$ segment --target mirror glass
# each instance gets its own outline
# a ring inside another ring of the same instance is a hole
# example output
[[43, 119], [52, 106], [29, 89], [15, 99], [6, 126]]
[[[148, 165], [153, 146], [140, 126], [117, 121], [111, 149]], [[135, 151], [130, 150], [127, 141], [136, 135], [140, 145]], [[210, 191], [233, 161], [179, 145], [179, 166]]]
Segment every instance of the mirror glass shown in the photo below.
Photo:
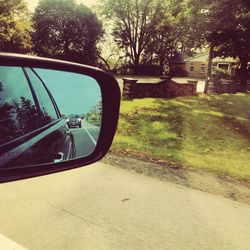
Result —
[[86, 75], [70, 72], [46, 69], [21, 67], [0, 66], [0, 168], [20, 167], [46, 163], [54, 163], [90, 155], [94, 150], [97, 144], [101, 127], [102, 117], [102, 97], [101, 90], [97, 81], [93, 78]]

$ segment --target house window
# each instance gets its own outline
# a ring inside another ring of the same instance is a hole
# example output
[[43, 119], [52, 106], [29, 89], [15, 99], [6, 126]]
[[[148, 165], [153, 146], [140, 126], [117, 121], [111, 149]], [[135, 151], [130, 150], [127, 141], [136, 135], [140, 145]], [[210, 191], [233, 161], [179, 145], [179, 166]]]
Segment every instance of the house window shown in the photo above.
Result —
[[206, 67], [205, 64], [201, 64], [200, 73], [204, 74], [205, 72]]
[[219, 65], [218, 63], [218, 68], [219, 68], [227, 72], [228, 72], [229, 68], [229, 64], [220, 63]]
[[189, 69], [190, 72], [193, 72], [194, 70], [194, 64], [192, 62]]

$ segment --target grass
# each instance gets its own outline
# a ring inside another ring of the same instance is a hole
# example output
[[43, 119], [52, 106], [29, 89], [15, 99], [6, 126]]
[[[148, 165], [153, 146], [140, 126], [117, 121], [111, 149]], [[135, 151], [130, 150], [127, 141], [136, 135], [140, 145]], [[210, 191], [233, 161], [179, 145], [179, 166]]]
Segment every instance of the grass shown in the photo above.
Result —
[[112, 148], [114, 150], [164, 163], [176, 167], [203, 169], [247, 180], [250, 180], [250, 94], [225, 94], [223, 95], [203, 95], [188, 97], [182, 97], [174, 99], [156, 99], [152, 98], [142, 99], [137, 99], [130, 101], [122, 101], [119, 123], [117, 133]]

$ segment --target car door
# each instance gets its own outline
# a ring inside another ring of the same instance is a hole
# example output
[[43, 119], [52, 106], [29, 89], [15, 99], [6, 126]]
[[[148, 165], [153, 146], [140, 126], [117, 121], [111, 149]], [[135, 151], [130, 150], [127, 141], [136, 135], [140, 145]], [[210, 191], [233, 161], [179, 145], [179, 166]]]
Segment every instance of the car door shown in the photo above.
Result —
[[76, 151], [74, 142], [74, 138], [68, 127], [67, 128], [65, 121], [61, 117], [60, 113], [54, 100], [51, 94], [45, 84], [33, 68], [25, 68], [24, 71], [34, 90], [39, 106], [41, 112], [42, 120], [41, 122], [43, 126], [47, 128], [46, 135], [43, 140], [43, 147], [48, 151], [51, 156], [50, 162], [57, 162], [63, 160], [74, 158]]
[[0, 120], [0, 135], [1, 133], [0, 148], [1, 153], [0, 160], [0, 167], [4, 168], [45, 163], [54, 162], [70, 158], [74, 156], [74, 140], [64, 121], [60, 118], [60, 114], [50, 94], [42, 82], [32, 69], [28, 68], [14, 67], [0, 67], [0, 117], [6, 117]]

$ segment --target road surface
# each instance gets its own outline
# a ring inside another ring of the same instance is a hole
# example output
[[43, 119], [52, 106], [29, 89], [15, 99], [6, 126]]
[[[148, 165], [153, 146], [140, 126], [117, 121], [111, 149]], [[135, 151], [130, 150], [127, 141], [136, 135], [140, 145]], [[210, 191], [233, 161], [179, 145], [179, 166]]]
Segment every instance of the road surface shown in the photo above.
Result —
[[76, 149], [76, 157], [81, 157], [86, 156], [92, 153], [94, 150], [96, 146], [98, 140], [100, 129], [100, 127], [95, 126], [91, 124], [84, 120], [82, 122], [82, 127], [80, 128], [74, 128], [70, 129], [74, 137]]
[[[49, 249], [72, 250], [76, 249], [93, 250], [159, 250], [163, 249], [178, 250], [250, 250], [250, 206], [218, 196], [180, 186], [101, 163], [97, 163], [87, 167], [66, 172], [22, 181], [0, 185], [0, 248], [6, 250], [3, 246], [4, 243], [13, 244], [29, 249]], [[19, 249], [14, 247], [9, 249]]]

